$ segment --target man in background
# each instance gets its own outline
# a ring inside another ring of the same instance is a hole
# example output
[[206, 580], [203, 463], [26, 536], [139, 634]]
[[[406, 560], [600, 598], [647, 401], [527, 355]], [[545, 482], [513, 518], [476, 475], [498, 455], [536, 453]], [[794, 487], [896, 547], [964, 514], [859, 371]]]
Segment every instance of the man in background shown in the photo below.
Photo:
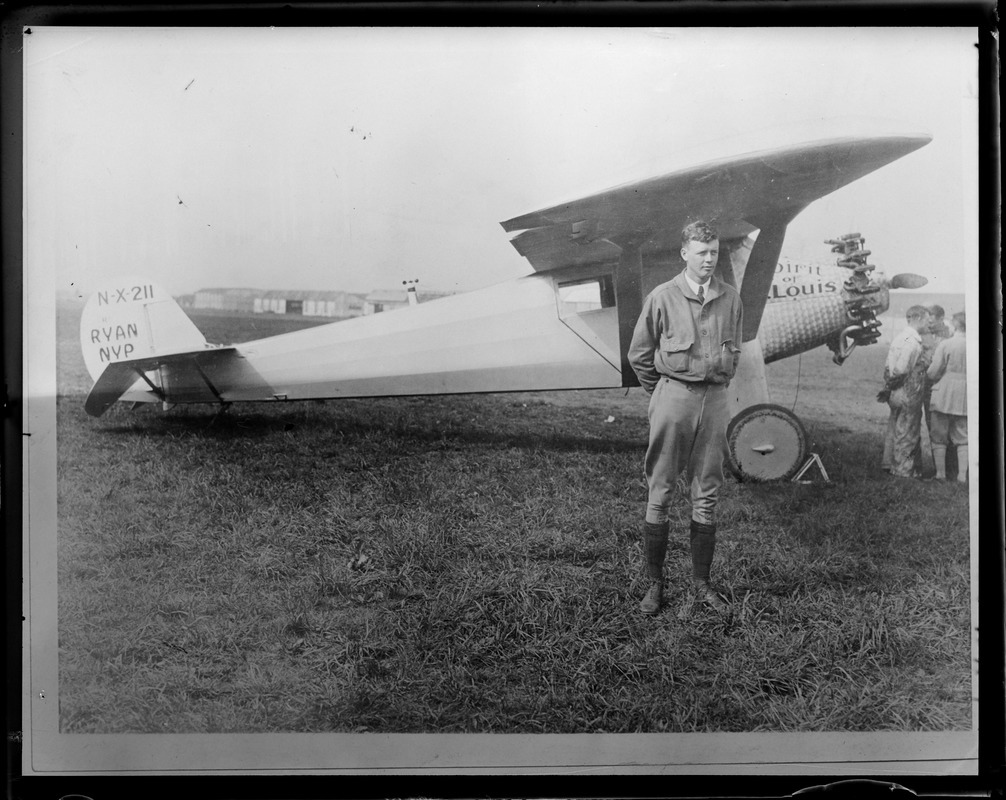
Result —
[[968, 460], [967, 414], [966, 318], [964, 312], [953, 315], [954, 333], [952, 337], [940, 341], [936, 348], [932, 362], [927, 371], [928, 380], [932, 382], [932, 425], [930, 432], [937, 479], [946, 480], [946, 456], [948, 443], [957, 447], [957, 481], [967, 482]]
[[[951, 337], [952, 333], [945, 321], [945, 312], [942, 306], [934, 304], [927, 307], [930, 317], [930, 325], [921, 333], [922, 341], [922, 353], [919, 364], [920, 369], [927, 369], [932, 362], [938, 342]], [[917, 473], [926, 477], [932, 476], [934, 472], [933, 458], [930, 451], [922, 448], [920, 435], [920, 443], [915, 452], [915, 468]], [[926, 377], [923, 383], [923, 418], [925, 422], [927, 434], [932, 446], [932, 419], [930, 405], [933, 383]]]
[[886, 401], [891, 409], [885, 439], [882, 468], [897, 477], [915, 477], [915, 454], [919, 445], [926, 366], [923, 360], [922, 332], [928, 329], [930, 322], [929, 310], [919, 305], [913, 305], [906, 311], [907, 325], [895, 338], [889, 350], [885, 368], [885, 386], [877, 400]]

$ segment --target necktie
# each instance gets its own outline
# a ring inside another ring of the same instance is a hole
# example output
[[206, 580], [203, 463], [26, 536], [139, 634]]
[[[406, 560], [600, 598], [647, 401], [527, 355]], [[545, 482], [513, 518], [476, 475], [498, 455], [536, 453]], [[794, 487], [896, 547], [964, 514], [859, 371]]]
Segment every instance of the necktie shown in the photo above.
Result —
[[699, 285], [697, 294], [700, 304], [704, 304], [704, 285]]

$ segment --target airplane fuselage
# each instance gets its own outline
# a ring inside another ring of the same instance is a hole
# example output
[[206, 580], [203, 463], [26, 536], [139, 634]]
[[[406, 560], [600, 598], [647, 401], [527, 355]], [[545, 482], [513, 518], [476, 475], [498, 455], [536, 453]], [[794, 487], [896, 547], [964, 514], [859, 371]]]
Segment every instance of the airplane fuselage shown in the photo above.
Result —
[[[373, 315], [353, 318], [203, 353], [198, 360], [165, 358], [121, 395], [123, 400], [147, 402], [170, 398], [170, 403], [265, 401], [482, 392], [611, 388], [637, 385], [634, 375], [625, 371], [620, 354], [619, 311], [613, 286], [617, 265], [583, 267], [530, 275], [480, 290]], [[849, 270], [833, 265], [803, 265], [785, 261], [778, 264], [756, 340], [744, 343], [734, 406], [739, 409], [767, 398], [763, 364], [815, 348], [836, 337], [848, 323], [841, 288]], [[157, 343], [142, 340], [173, 303], [152, 286], [149, 291], [158, 293], [157, 302], [118, 293], [116, 297], [136, 312], [112, 325], [100, 319], [81, 331], [90, 370], [100, 372], [104, 364], [157, 352]], [[185, 319], [175, 322], [171, 340], [180, 338]], [[198, 334], [189, 334], [188, 348]], [[112, 304], [121, 315], [121, 302]]]

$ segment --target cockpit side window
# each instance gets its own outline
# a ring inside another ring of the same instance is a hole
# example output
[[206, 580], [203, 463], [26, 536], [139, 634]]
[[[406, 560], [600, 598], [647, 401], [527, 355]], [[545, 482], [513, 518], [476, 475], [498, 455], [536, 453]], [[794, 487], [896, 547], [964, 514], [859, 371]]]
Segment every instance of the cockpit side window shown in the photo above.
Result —
[[602, 309], [616, 307], [614, 284], [611, 274], [607, 274], [585, 279], [579, 279], [557, 283], [557, 295], [560, 317], [564, 317]]

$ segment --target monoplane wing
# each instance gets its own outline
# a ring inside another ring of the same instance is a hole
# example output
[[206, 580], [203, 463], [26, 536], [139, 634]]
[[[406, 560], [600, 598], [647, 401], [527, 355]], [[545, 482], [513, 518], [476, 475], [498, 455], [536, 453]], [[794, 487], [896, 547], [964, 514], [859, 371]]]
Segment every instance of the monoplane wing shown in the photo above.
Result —
[[712, 161], [606, 191], [503, 221], [505, 231], [518, 233], [510, 241], [538, 272], [578, 265], [625, 260], [625, 251], [637, 251], [640, 265], [636, 275], [619, 275], [619, 281], [630, 281], [643, 296], [659, 281], [646, 273], [646, 261], [673, 259], [680, 246], [680, 231], [689, 220], [704, 219], [716, 225], [728, 252], [754, 228], [760, 232], [746, 264], [733, 264], [733, 270], [743, 274], [730, 275], [730, 259], [720, 259], [725, 279], [738, 285], [744, 304], [744, 340], [755, 339], [788, 223], [810, 203], [930, 142], [929, 135], [882, 136], [833, 138]]
[[234, 347], [214, 347], [113, 362], [106, 366], [85, 400], [85, 411], [92, 416], [99, 417], [113, 404], [139, 384], [139, 391], [156, 397], [164, 403], [193, 402], [226, 402], [223, 394], [232, 382], [228, 375], [238, 363], [239, 357]]

